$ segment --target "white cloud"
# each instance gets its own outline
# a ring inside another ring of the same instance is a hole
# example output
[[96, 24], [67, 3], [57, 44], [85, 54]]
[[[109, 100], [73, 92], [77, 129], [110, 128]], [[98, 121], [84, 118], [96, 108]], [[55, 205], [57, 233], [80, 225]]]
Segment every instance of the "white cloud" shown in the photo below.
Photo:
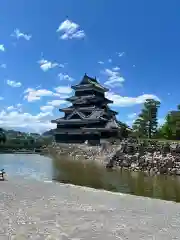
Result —
[[15, 106], [12, 105], [7, 107], [6, 111], [10, 112], [9, 111], [17, 110], [18, 111], [22, 111], [21, 106], [22, 108], [22, 104], [18, 103], [20, 104], [16, 104]]
[[119, 57], [123, 57], [125, 54], [125, 52], [121, 52], [117, 53]]
[[159, 118], [158, 121], [158, 125], [163, 125], [165, 122], [165, 118]]
[[18, 38], [16, 39], [23, 38], [28, 41], [32, 38], [32, 35], [26, 34], [22, 32], [18, 29], [15, 29], [13, 33], [10, 35], [13, 37]]
[[99, 64], [103, 65], [105, 63], [102, 61], [98, 61]]
[[0, 51], [3, 51], [4, 53], [5, 49], [5, 48], [3, 44], [0, 44]]
[[130, 119], [134, 119], [137, 115], [137, 113], [132, 113], [128, 115], [129, 120]]
[[106, 97], [113, 101], [113, 106], [124, 107], [129, 107], [135, 105], [144, 103], [146, 99], [153, 99], [159, 101], [161, 100], [156, 96], [152, 94], [145, 94], [135, 97], [124, 97], [119, 95], [112, 92], [107, 92], [106, 95]]
[[137, 66], [134, 64], [133, 67], [134, 68]]
[[73, 81], [75, 80], [67, 74], [59, 73], [58, 76], [60, 80]]
[[40, 64], [40, 68], [45, 72], [56, 67], [62, 67], [63, 69], [64, 65], [62, 64], [58, 64], [57, 62], [53, 62], [43, 59], [42, 59], [37, 62]]
[[102, 72], [108, 77], [108, 79], [104, 84], [108, 86], [113, 87], [122, 86], [122, 84], [125, 80], [121, 75], [120, 77], [120, 73], [117, 71], [115, 71], [110, 69], [106, 69]]
[[27, 89], [23, 92], [27, 95], [24, 96], [24, 99], [27, 99], [28, 102], [31, 102], [36, 101], [41, 99], [41, 97], [46, 97], [59, 96], [59, 94], [46, 89], [39, 89], [29, 88]]
[[108, 59], [108, 62], [111, 63], [112, 63], [112, 59]]
[[57, 30], [58, 33], [62, 33], [63, 34], [59, 37], [64, 40], [76, 38], [74, 39], [80, 39], [85, 37], [85, 33], [84, 30], [81, 30], [79, 25], [78, 24], [67, 19], [68, 20], [66, 20], [60, 24]]
[[0, 101], [4, 99], [4, 98], [0, 96]]
[[44, 89], [39, 89], [29, 88], [24, 91], [25, 97], [24, 95], [24, 99], [27, 99], [28, 102], [33, 102], [39, 100], [43, 97], [59, 97], [60, 99], [64, 99], [68, 97], [69, 96], [68, 94], [72, 92], [72, 89], [69, 87], [61, 86], [57, 86], [59, 87], [54, 88], [55, 92], [50, 90]]
[[54, 107], [59, 107], [61, 105], [69, 103], [65, 100], [59, 99], [60, 100], [56, 100], [48, 101], [47, 104]]
[[12, 80], [7, 80], [7, 84], [12, 87], [16, 87], [14, 88], [21, 87], [22, 86], [21, 82], [17, 82]]
[[23, 106], [21, 105], [23, 104], [19, 103], [16, 105], [18, 109], [19, 108]]
[[0, 126], [4, 128], [16, 128], [24, 130], [25, 128], [28, 132], [29, 131], [41, 133], [45, 131], [56, 127], [56, 124], [53, 124], [50, 122], [52, 118], [52, 112], [41, 112], [36, 115], [33, 115], [29, 113], [21, 113], [17, 111], [13, 111], [9, 112], [3, 110], [3, 111], [0, 112]]
[[72, 91], [71, 87], [67, 86], [59, 86], [55, 88], [54, 88], [56, 92], [60, 93], [61, 94], [71, 94], [72, 92]]
[[15, 109], [15, 107], [13, 106], [9, 106], [8, 108], [7, 106], [7, 111], [11, 111]]
[[117, 66], [115, 67], [113, 67], [112, 70], [115, 71], [119, 71], [121, 69]]
[[131, 121], [126, 121], [126, 124], [131, 127], [132, 127], [132, 126], [135, 121], [136, 120], [129, 120]]
[[0, 68], [5, 68], [3, 69], [7, 68], [7, 65], [6, 64], [2, 64], [1, 63]]
[[40, 108], [42, 112], [51, 112], [54, 108], [54, 106], [49, 106], [45, 105], [47, 106], [41, 106]]

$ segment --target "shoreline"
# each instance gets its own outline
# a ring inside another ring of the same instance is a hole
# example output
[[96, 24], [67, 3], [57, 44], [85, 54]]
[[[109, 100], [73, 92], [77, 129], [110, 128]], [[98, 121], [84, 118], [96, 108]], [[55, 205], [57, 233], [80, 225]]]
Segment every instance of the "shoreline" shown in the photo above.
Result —
[[43, 149], [41, 150], [37, 149], [39, 150], [21, 150], [23, 151], [19, 150], [12, 150], [14, 149], [2, 150], [1, 148], [0, 153], [1, 154], [47, 154], [48, 152], [48, 151]]
[[4, 152], [0, 152], [0, 154], [38, 154], [38, 153], [31, 151], [19, 151], [21, 152], [17, 151], [6, 151]]
[[102, 194], [115, 195], [115, 196], [132, 198], [136, 200], [140, 200], [144, 201], [146, 200], [151, 201], [156, 201], [160, 203], [171, 204], [178, 204], [180, 208], [180, 202], [176, 202], [172, 200], [168, 200], [157, 198], [147, 197], [149, 196], [136, 195], [129, 193], [127, 193], [112, 191], [104, 189], [98, 189], [91, 187], [78, 185], [70, 183], [64, 183], [54, 180], [40, 180], [36, 179], [28, 178], [21, 176], [12, 177], [10, 176], [3, 182], [8, 182], [13, 183], [14, 180], [16, 183], [17, 184], [25, 184], [27, 187], [27, 184], [35, 184], [37, 183], [42, 184], [53, 185], [58, 187], [59, 186], [64, 188], [77, 190], [79, 191], [97, 194]]

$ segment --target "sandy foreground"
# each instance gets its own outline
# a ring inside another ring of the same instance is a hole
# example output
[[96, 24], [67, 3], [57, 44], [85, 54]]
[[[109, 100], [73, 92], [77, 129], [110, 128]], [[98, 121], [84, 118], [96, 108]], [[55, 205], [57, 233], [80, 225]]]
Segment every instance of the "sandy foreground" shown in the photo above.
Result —
[[56, 239], [61, 240], [97, 239], [101, 240], [112, 239], [118, 239], [123, 240], [127, 239], [138, 240], [143, 239], [148, 240], [152, 239], [157, 240], [176, 239], [180, 239], [180, 204], [158, 200], [154, 200], [147, 198], [139, 197], [123, 194], [94, 190], [87, 188], [48, 182], [43, 182], [32, 180], [17, 179], [9, 179], [8, 181], [0, 182], [0, 240], [19, 239], [17, 240], [28, 239], [45, 239], [52, 240]]

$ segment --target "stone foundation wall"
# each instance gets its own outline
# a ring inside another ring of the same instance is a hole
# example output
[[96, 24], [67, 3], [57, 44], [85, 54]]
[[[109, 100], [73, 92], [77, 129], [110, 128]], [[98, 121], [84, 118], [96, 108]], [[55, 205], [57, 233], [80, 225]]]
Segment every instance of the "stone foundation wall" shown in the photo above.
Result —
[[73, 160], [91, 160], [95, 161], [104, 165], [106, 165], [109, 161], [116, 153], [121, 147], [120, 145], [116, 145], [108, 144], [105, 143], [100, 146], [90, 146], [86, 144], [63, 144], [55, 143], [51, 148], [50, 152], [52, 153], [56, 153], [58, 156], [62, 158], [62, 157]]
[[129, 143], [127, 142], [122, 144], [121, 150], [116, 152], [109, 162], [108, 167], [119, 166], [117, 167], [128, 169], [134, 171], [143, 171], [149, 174], [163, 174], [176, 175], [180, 175], [180, 145], [176, 143], [166, 143], [154, 142], [150, 141], [145, 143], [147, 144], [133, 142]]

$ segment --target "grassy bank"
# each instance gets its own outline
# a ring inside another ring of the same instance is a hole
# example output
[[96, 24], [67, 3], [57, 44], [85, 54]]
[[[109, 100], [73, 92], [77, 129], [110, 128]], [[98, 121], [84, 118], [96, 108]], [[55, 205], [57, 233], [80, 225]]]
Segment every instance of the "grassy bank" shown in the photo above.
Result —
[[4, 142], [6, 143], [1, 143], [0, 146], [0, 153], [12, 153], [21, 152], [28, 153], [32, 153], [36, 152], [39, 153], [43, 151], [45, 147], [41, 144], [37, 143], [29, 144], [25, 144], [22, 142], [18, 143], [10, 142]]

